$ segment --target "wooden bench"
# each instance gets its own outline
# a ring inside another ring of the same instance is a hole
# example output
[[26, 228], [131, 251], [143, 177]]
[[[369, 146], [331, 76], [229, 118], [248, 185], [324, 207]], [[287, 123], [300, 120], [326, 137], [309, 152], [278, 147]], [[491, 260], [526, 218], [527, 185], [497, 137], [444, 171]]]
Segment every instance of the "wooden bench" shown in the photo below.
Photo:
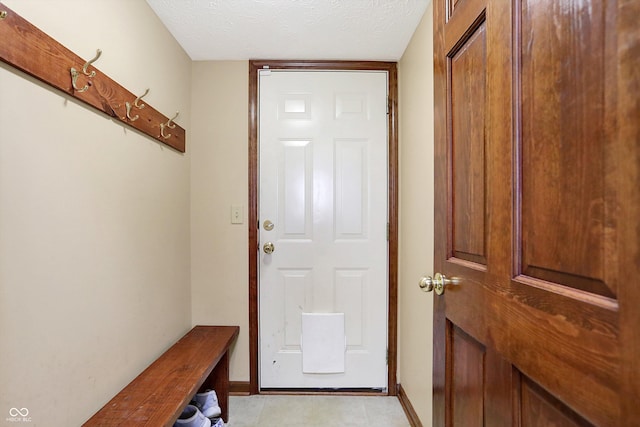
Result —
[[240, 331], [238, 326], [196, 326], [146, 369], [83, 425], [88, 426], [162, 426], [171, 427], [196, 392], [214, 388], [218, 397], [224, 422], [228, 422], [229, 358], [228, 349]]

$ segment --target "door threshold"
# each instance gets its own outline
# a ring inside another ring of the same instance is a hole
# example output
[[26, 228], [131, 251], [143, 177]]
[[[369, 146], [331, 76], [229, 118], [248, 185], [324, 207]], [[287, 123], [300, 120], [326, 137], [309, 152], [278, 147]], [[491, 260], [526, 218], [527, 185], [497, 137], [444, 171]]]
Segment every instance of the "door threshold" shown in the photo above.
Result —
[[387, 396], [388, 392], [387, 389], [372, 388], [261, 388], [258, 394], [271, 395], [327, 395], [350, 396]]

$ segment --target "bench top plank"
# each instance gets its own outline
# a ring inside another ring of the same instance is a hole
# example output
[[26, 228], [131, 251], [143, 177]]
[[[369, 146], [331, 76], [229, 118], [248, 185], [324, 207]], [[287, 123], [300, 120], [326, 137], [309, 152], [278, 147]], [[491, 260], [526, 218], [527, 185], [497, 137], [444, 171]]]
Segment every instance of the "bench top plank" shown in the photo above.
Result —
[[146, 426], [166, 426], [171, 427], [193, 395], [197, 392], [239, 333], [239, 326], [196, 326], [155, 361], [82, 426], [122, 426], [127, 425]]

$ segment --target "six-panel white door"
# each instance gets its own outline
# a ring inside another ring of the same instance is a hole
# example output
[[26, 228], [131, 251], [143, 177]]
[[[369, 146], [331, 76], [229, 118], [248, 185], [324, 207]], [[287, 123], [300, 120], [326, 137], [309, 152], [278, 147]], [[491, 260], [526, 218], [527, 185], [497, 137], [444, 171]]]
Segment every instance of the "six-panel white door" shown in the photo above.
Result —
[[[387, 267], [387, 164], [387, 72], [279, 71], [260, 71], [259, 85], [260, 205], [259, 209], [260, 243], [259, 288], [260, 388], [387, 388]], [[301, 313], [345, 313], [346, 359], [344, 373], [302, 373]], [[273, 254], [264, 253], [264, 244], [273, 243]]]

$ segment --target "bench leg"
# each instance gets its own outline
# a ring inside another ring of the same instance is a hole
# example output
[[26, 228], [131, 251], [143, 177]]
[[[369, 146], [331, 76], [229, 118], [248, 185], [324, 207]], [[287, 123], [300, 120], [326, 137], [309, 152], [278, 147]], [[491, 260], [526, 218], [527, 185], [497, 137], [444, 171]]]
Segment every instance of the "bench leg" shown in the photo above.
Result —
[[218, 402], [221, 409], [221, 416], [224, 422], [228, 423], [229, 391], [229, 354], [227, 350], [224, 354], [215, 367], [209, 376], [204, 382], [200, 390], [202, 392], [208, 389], [214, 389], [218, 398]]

